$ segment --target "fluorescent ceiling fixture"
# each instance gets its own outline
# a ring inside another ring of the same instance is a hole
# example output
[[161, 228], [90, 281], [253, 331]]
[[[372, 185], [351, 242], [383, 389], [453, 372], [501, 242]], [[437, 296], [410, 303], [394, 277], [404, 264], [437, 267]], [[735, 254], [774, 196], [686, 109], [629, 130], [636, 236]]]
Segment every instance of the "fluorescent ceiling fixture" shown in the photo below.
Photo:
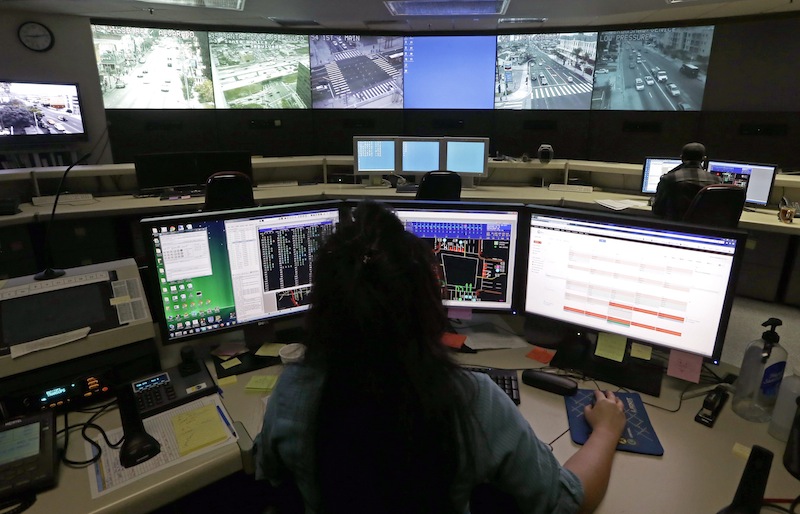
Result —
[[523, 18], [502, 18], [498, 19], [498, 23], [544, 23], [549, 19], [545, 17], [525, 17]]
[[245, 2], [245, 0], [148, 0], [142, 3], [152, 3], [183, 6], [205, 8], [232, 10], [243, 11]]
[[505, 14], [510, 0], [423, 0], [387, 0], [383, 2], [393, 16], [467, 16], [498, 15]]

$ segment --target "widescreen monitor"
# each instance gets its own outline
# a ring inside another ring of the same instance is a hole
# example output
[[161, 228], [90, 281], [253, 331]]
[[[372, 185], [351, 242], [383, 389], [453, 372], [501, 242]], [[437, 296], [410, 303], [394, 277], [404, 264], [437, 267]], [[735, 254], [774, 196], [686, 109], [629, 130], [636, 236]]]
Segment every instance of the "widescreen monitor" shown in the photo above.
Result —
[[759, 164], [731, 161], [724, 161], [710, 160], [708, 164], [708, 171], [721, 177], [724, 183], [737, 185], [743, 187], [746, 191], [746, 204], [760, 206], [766, 206], [769, 201], [777, 169], [777, 165], [769, 164]]
[[512, 312], [515, 307], [514, 289], [516, 273], [518, 240], [520, 227], [519, 216], [519, 206], [460, 202], [455, 203], [439, 202], [398, 202], [391, 203], [406, 229], [429, 243], [441, 267], [442, 275], [443, 303], [447, 308]]
[[470, 36], [406, 36], [404, 42], [403, 68], [404, 72], [403, 85], [404, 109], [494, 109], [494, 87], [496, 48], [496, 36], [472, 35]]
[[54, 83], [7, 81], [0, 80], [0, 149], [31, 145], [57, 145], [63, 143], [86, 140], [88, 138], [85, 127], [78, 84], [72, 83]]
[[653, 157], [646, 157], [644, 161], [641, 186], [641, 192], [647, 194], [655, 194], [660, 180], [661, 176], [679, 166], [683, 162], [677, 158]]
[[497, 55], [495, 79], [495, 109], [544, 110], [589, 110], [592, 101], [593, 73], [597, 50], [597, 31], [574, 33], [520, 34], [497, 35]]
[[[524, 308], [526, 314], [577, 327], [575, 333], [611, 334], [635, 342], [686, 353], [717, 363], [721, 355], [746, 238], [744, 231], [695, 226], [653, 219], [550, 207], [531, 206]], [[595, 353], [591, 350], [584, 361], [591, 363]]]
[[425, 173], [443, 169], [442, 157], [444, 153], [442, 146], [442, 140], [439, 138], [417, 138], [401, 137], [399, 141], [401, 153], [400, 156], [400, 173]]
[[395, 173], [399, 166], [398, 148], [399, 144], [398, 138], [393, 136], [354, 136], [353, 141], [354, 163], [354, 174], [377, 175], [383, 175]]
[[330, 201], [224, 211], [192, 213], [145, 219], [141, 223], [148, 255], [150, 282], [159, 293], [153, 302], [156, 307], [165, 344], [181, 342], [194, 337], [213, 334], [280, 317], [304, 312], [308, 308], [314, 256], [325, 237], [333, 232], [338, 222], [341, 202]]
[[461, 138], [445, 137], [444, 142], [444, 154], [445, 170], [456, 172], [462, 177], [462, 187], [474, 187], [474, 179], [487, 176], [488, 168], [489, 138]]
[[714, 26], [673, 27], [601, 31], [598, 36], [591, 109], [642, 111], [701, 111], [706, 81], [706, 71], [710, 59], [714, 30]]

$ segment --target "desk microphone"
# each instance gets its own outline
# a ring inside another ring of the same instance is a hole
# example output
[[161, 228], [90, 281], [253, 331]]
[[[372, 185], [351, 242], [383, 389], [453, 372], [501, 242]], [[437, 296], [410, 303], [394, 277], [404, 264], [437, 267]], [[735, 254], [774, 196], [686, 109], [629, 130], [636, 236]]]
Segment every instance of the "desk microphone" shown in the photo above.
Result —
[[91, 156], [90, 152], [77, 159], [74, 163], [67, 167], [62, 176], [57, 189], [52, 208], [51, 214], [46, 227], [44, 247], [44, 257], [46, 266], [44, 270], [34, 275], [34, 280], [47, 280], [63, 276], [66, 272], [62, 269], [53, 269], [53, 263], [51, 241], [52, 226], [59, 198], [62, 192], [63, 185], [68, 174], [76, 165], [86, 160]]

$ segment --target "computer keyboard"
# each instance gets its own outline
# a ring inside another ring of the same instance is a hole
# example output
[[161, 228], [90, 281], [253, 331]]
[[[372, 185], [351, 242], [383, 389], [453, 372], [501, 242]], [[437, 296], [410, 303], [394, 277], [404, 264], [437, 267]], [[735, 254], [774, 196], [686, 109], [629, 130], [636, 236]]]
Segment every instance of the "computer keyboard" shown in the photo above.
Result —
[[397, 185], [396, 190], [397, 193], [416, 193], [420, 184], [414, 183], [407, 184]]
[[[64, 193], [59, 196], [59, 204], [64, 204], [78, 202], [92, 201], [94, 198], [91, 193]], [[39, 196], [31, 198], [31, 203], [36, 206], [52, 205], [56, 197], [55, 195], [48, 195], [44, 196]]]
[[585, 185], [563, 184], [554, 183], [548, 186], [549, 190], [556, 191], [574, 192], [589, 193], [593, 192], [593, 187]]
[[489, 376], [509, 397], [515, 404], [519, 405], [520, 401], [519, 382], [516, 370], [508, 370], [502, 369], [464, 366], [463, 368], [469, 371], [483, 373]]

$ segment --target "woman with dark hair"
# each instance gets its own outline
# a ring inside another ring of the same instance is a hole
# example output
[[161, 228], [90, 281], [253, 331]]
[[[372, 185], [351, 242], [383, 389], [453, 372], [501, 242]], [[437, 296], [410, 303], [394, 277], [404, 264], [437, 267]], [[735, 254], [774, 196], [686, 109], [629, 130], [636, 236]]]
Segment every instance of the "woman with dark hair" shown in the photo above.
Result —
[[586, 416], [594, 431], [587, 442], [562, 468], [546, 445], [539, 441], [512, 401], [486, 376], [461, 370], [440, 340], [448, 322], [441, 300], [438, 266], [428, 245], [406, 230], [395, 214], [379, 204], [365, 201], [354, 210], [352, 220], [344, 220], [316, 254], [310, 312], [307, 319], [307, 347], [304, 363], [286, 366], [270, 398], [262, 431], [256, 442], [257, 478], [267, 478], [276, 484], [289, 480], [295, 482], [309, 513], [465, 513], [471, 492], [479, 484], [489, 483], [512, 495], [522, 512], [561, 513], [593, 510], [605, 494], [615, 448], [625, 424], [621, 402], [611, 393], [598, 393], [594, 407], [587, 407]]

